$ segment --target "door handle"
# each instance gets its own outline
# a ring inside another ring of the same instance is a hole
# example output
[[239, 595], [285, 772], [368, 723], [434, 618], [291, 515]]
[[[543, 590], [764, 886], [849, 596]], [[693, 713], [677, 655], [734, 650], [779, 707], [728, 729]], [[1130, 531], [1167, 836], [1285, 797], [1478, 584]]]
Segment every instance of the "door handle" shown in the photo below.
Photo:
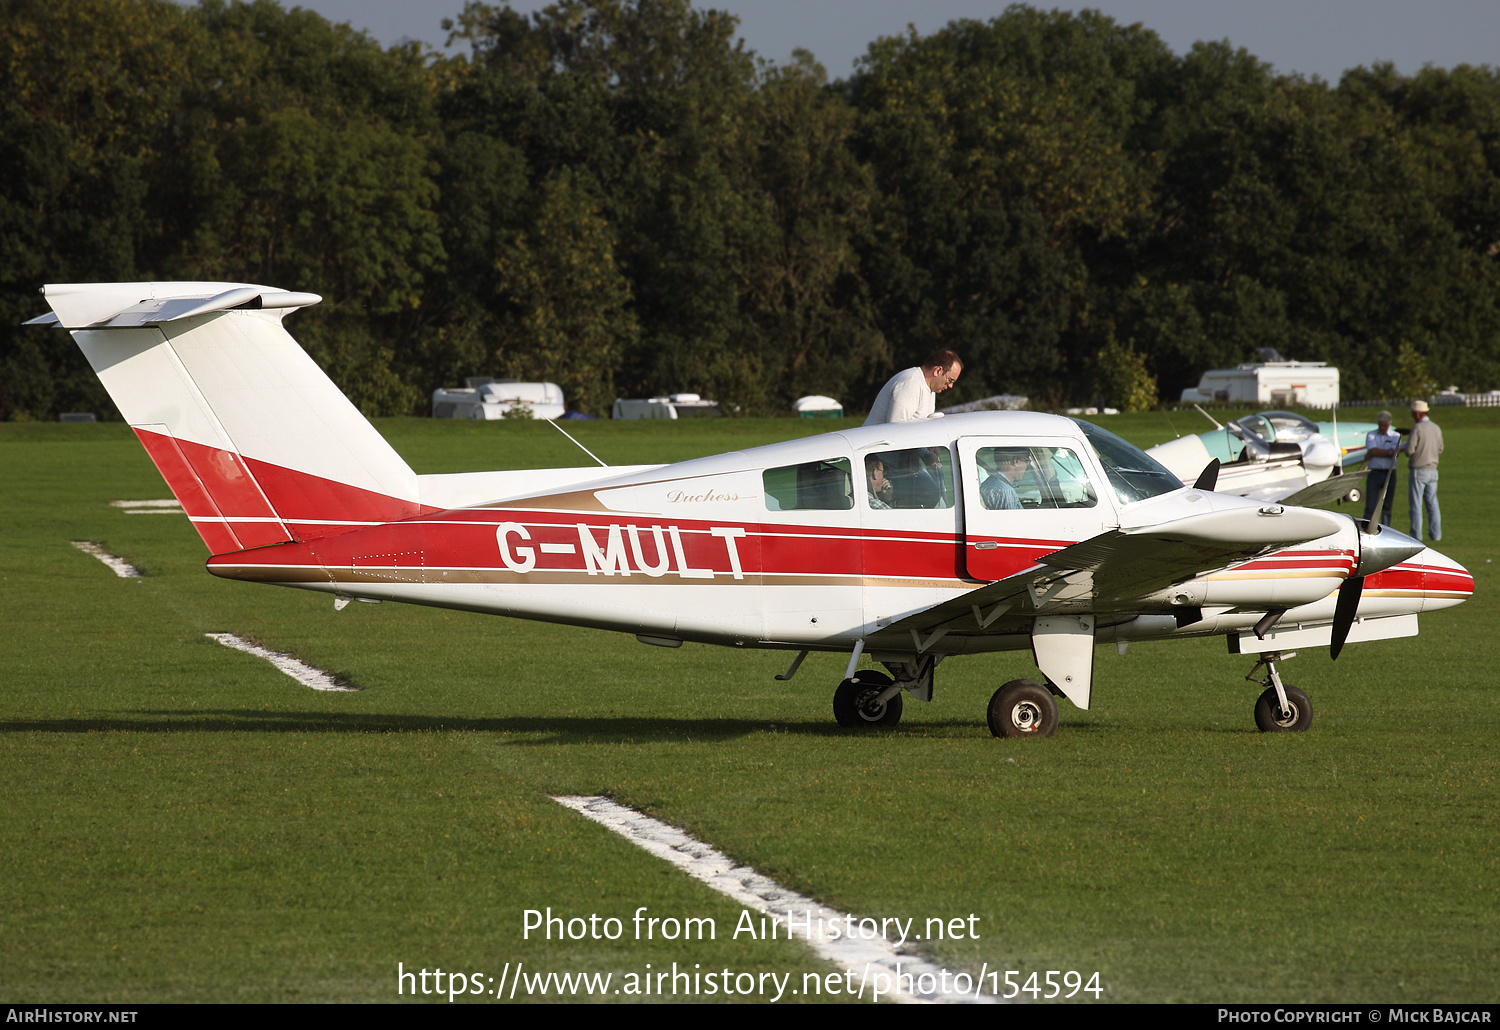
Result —
[[996, 549], [999, 545], [997, 541], [980, 541], [973, 544], [973, 545], [976, 550], [981, 550]]

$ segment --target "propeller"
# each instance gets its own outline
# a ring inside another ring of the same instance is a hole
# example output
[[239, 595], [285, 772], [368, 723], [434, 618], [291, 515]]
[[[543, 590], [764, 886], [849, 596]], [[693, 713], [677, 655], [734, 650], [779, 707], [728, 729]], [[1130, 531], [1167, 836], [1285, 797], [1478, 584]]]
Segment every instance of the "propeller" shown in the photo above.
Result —
[[1346, 578], [1339, 588], [1335, 611], [1330, 648], [1330, 660], [1336, 660], [1343, 648], [1357, 612], [1363, 589], [1365, 576]]
[[1213, 458], [1205, 467], [1194, 484], [1194, 489], [1211, 492], [1215, 489], [1221, 464], [1219, 458]]
[[1360, 556], [1354, 575], [1346, 579], [1339, 588], [1332, 628], [1330, 659], [1336, 659], [1342, 651], [1356, 616], [1366, 577], [1390, 567], [1420, 552], [1426, 545], [1389, 527], [1382, 527], [1378, 520], [1392, 476], [1388, 476], [1383, 484], [1371, 518], [1355, 522], [1359, 530]]
[[1380, 493], [1373, 508], [1371, 518], [1364, 520], [1363, 531], [1375, 535], [1379, 534], [1382, 527], [1378, 520], [1380, 514], [1383, 510], [1385, 499], [1389, 489], [1391, 481], [1395, 478], [1393, 474], [1388, 474], [1383, 481]]

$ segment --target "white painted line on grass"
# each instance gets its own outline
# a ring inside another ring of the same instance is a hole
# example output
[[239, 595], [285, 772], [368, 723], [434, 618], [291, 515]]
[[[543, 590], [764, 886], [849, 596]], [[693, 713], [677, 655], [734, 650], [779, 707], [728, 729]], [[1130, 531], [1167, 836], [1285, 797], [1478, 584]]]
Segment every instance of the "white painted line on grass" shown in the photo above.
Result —
[[106, 551], [97, 544], [89, 541], [69, 541], [75, 548], [98, 559], [112, 570], [121, 578], [141, 578], [143, 574], [139, 569]]
[[[872, 999], [878, 982], [882, 997], [906, 1003], [995, 1003], [998, 999], [982, 990], [985, 972], [978, 977], [946, 970], [878, 935], [866, 940], [859, 936], [860, 920], [787, 889], [749, 867], [736, 865], [719, 851], [676, 828], [601, 796], [557, 796], [552, 799], [617, 833], [647, 851], [675, 865], [722, 894], [775, 920], [779, 939], [805, 940], [818, 954], [843, 970], [854, 970], [850, 985], [858, 985], [859, 997]], [[836, 922], [840, 928], [855, 926], [855, 935], [832, 938], [828, 931]], [[939, 985], [955, 986], [955, 979], [968, 982], [968, 991], [943, 993]]]
[[204, 635], [228, 647], [265, 659], [282, 672], [312, 689], [324, 691], [352, 691], [356, 688], [339, 684], [334, 678], [288, 655], [270, 650], [251, 643], [231, 633], [208, 633]]
[[179, 502], [174, 499], [160, 499], [158, 500], [117, 500], [109, 502], [111, 506], [121, 509], [128, 515], [151, 514], [184, 514], [183, 510]]

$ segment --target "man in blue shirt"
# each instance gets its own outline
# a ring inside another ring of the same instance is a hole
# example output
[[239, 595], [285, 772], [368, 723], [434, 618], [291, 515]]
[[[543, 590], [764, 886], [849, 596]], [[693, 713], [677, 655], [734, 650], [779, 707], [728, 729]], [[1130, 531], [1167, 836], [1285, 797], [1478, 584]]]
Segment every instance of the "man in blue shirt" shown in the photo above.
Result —
[[994, 470], [980, 486], [981, 499], [985, 508], [991, 510], [1013, 510], [1022, 508], [1019, 497], [1014, 485], [1024, 477], [1030, 464], [1027, 450], [1006, 448], [994, 450]]
[[1384, 503], [1381, 524], [1388, 525], [1392, 522], [1392, 509], [1396, 487], [1396, 456], [1401, 448], [1400, 434], [1391, 429], [1391, 412], [1382, 410], [1377, 416], [1378, 429], [1367, 433], [1365, 444], [1368, 457], [1365, 502], [1365, 518], [1368, 522], [1375, 513], [1375, 505], [1384, 489]]

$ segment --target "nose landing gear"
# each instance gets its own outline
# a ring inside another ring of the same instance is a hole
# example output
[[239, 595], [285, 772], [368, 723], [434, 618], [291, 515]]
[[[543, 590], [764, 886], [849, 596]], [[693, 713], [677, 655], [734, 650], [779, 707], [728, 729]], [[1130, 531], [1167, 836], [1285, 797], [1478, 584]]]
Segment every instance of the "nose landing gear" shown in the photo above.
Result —
[[[1296, 687], [1282, 683], [1275, 663], [1295, 657], [1296, 653], [1268, 652], [1263, 654], [1251, 672], [1245, 677], [1247, 681], [1263, 683], [1267, 688], [1258, 698], [1254, 707], [1254, 715], [1257, 726], [1262, 732], [1302, 732], [1310, 727], [1313, 715], [1312, 706], [1306, 694]], [[1263, 679], [1256, 676], [1263, 666], [1267, 671]]]

